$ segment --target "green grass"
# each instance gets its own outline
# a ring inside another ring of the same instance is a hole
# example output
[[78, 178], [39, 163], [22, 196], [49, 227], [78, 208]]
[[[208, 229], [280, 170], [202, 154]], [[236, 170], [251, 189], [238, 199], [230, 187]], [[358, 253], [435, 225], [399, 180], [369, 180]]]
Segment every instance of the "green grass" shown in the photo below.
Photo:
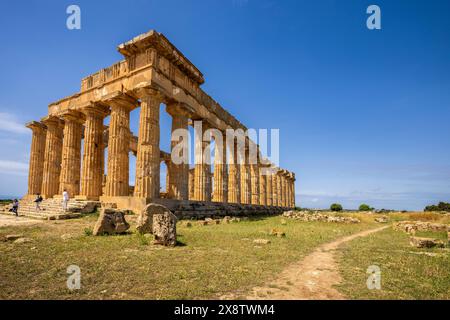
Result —
[[[339, 257], [340, 270], [343, 276], [343, 282], [337, 288], [349, 298], [357, 299], [450, 299], [450, 248], [437, 249], [419, 249], [409, 246], [409, 235], [403, 232], [393, 230], [389, 228], [380, 232], [350, 242], [341, 247]], [[368, 290], [366, 284], [367, 277], [366, 270], [370, 265], [378, 265], [381, 269], [381, 290]], [[424, 233], [422, 235], [438, 238], [437, 234], [443, 239], [443, 233]]]
[[[255, 286], [263, 284], [290, 264], [304, 257], [320, 244], [375, 226], [372, 218], [364, 216], [362, 224], [341, 224], [317, 222], [301, 222], [287, 219], [287, 225], [281, 225], [282, 217], [273, 217], [228, 224], [200, 226], [194, 221], [192, 228], [184, 227], [182, 222], [178, 224], [178, 247], [170, 248], [151, 245], [151, 238], [132, 233], [126, 235], [94, 237], [90, 232], [95, 222], [96, 217], [84, 217], [76, 220], [47, 222], [37, 226], [0, 228], [0, 236], [13, 233], [21, 233], [33, 239], [33, 243], [17, 244], [0, 242], [0, 299], [203, 299], [216, 298], [228, 293], [243, 293]], [[81, 290], [71, 292], [66, 287], [66, 268], [73, 263], [81, 268]], [[274, 227], [286, 233], [286, 238], [278, 238], [267, 234]], [[256, 246], [252, 241], [258, 238], [271, 239], [271, 244]], [[65, 240], [61, 239], [62, 234], [71, 234], [72, 238]], [[126, 216], [134, 230], [133, 217]]]

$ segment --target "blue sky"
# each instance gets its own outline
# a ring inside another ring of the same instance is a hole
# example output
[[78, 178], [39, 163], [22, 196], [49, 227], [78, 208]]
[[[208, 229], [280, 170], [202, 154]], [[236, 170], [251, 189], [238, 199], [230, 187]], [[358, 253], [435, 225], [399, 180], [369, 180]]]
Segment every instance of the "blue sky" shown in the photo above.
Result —
[[[0, 157], [0, 195], [21, 195], [26, 192], [29, 149], [32, 134], [22, 127], [26, 121], [42, 118], [46, 113], [48, 104], [79, 90], [81, 78], [110, 65], [123, 58], [116, 50], [117, 45], [151, 29], [164, 33], [204, 74], [206, 81], [202, 88], [250, 128], [280, 128], [280, 158], [281, 166], [297, 173], [297, 204], [306, 207], [327, 207], [333, 202], [339, 202], [348, 208], [356, 208], [362, 201], [378, 208], [417, 209], [438, 201], [450, 201], [450, 18], [450, 2], [445, 0], [335, 1], [327, 0], [309, 1], [232, 0], [162, 1], [46, 1], [9, 1], [4, 3], [0, 12], [0, 30], [2, 42], [0, 53], [0, 143], [3, 148]], [[372, 31], [366, 28], [366, 8], [373, 3], [381, 7], [383, 29]], [[74, 3], [81, 7], [82, 30], [66, 29], [66, 7]], [[162, 149], [168, 150], [170, 117], [162, 113]], [[132, 114], [132, 130], [137, 133], [138, 110]]]

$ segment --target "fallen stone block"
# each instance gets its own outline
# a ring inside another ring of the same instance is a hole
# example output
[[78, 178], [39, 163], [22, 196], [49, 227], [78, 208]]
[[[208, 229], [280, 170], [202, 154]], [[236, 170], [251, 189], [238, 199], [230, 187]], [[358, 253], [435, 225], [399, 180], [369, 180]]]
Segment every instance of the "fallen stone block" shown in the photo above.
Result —
[[114, 209], [103, 208], [100, 213], [100, 215], [94, 227], [93, 234], [95, 236], [105, 234], [119, 234], [123, 233], [129, 229], [130, 225], [126, 222], [123, 211], [118, 210]]
[[411, 237], [410, 240], [411, 247], [412, 246], [419, 248], [425, 248], [440, 247], [438, 248], [444, 247], [444, 245], [443, 241], [430, 238], [416, 237]]

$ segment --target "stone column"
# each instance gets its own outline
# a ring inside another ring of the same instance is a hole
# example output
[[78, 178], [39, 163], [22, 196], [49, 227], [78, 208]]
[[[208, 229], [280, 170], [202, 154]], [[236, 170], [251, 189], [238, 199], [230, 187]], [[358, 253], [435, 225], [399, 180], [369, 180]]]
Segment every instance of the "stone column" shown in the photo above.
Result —
[[277, 206], [280, 207], [282, 206], [282, 201], [281, 184], [281, 171], [278, 171], [276, 175], [276, 186], [277, 202]]
[[235, 140], [231, 146], [230, 142], [230, 157], [228, 167], [228, 202], [233, 203], [240, 203], [240, 174], [238, 161], [237, 148], [237, 144]]
[[281, 205], [282, 207], [286, 207], [286, 191], [285, 176], [284, 169], [280, 174], [280, 183], [281, 201]]
[[225, 203], [228, 202], [228, 182], [226, 158], [226, 152], [227, 148], [226, 146], [225, 135], [223, 135], [223, 141], [221, 146], [216, 141], [215, 148], [214, 171], [214, 197], [213, 201]]
[[84, 115], [75, 111], [70, 111], [61, 116], [65, 121], [64, 127], [61, 170], [59, 188], [59, 194], [66, 190], [71, 198], [80, 194], [80, 182], [81, 160], [81, 144], [83, 129], [82, 124], [84, 121]]
[[189, 141], [188, 122], [190, 114], [183, 106], [177, 103], [167, 105], [167, 111], [172, 117], [172, 122], [171, 155], [171, 161], [169, 162], [170, 172], [167, 190], [169, 198], [181, 200], [188, 200], [189, 196]]
[[[110, 124], [109, 129], [108, 152], [108, 161], [107, 178], [105, 188], [105, 196], [110, 197], [125, 196], [129, 196], [129, 163], [130, 127], [130, 111], [137, 106], [137, 102], [128, 96], [124, 95], [120, 95], [107, 101], [111, 108]], [[138, 160], [135, 167], [138, 169]], [[135, 178], [138, 182], [138, 177]], [[138, 155], [139, 158], [139, 150]], [[158, 157], [159, 160], [159, 152]]]
[[45, 125], [36, 121], [32, 121], [25, 126], [32, 130], [32, 139], [30, 157], [29, 166], [28, 187], [28, 191], [27, 195], [31, 196], [41, 192], [42, 183], [43, 175], [43, 170], [45, 149], [46, 139], [46, 133], [47, 129]]
[[266, 168], [261, 167], [259, 173], [259, 178], [260, 186], [259, 195], [260, 205], [266, 206], [268, 205], [267, 200], [267, 179], [268, 175], [266, 173]]
[[211, 201], [211, 173], [210, 156], [209, 152], [205, 152], [205, 150], [209, 150], [210, 140], [206, 141], [203, 141], [203, 133], [206, 128], [206, 122], [201, 125], [204, 129], [201, 133], [196, 131], [195, 145], [195, 171], [194, 194], [195, 200], [200, 201]]
[[260, 180], [259, 165], [257, 164], [250, 164], [251, 187], [251, 204], [255, 205], [259, 205], [260, 203]]
[[104, 127], [103, 123], [107, 112], [106, 108], [94, 105], [85, 108], [81, 111], [85, 114], [86, 118], [84, 136], [84, 148], [81, 179], [81, 190], [80, 194], [77, 198], [85, 200], [98, 200], [102, 193], [104, 170], [104, 151], [105, 146], [104, 139]]
[[291, 190], [292, 194], [292, 207], [295, 207], [296, 206], [295, 191], [295, 184], [296, 178], [295, 180], [295, 175], [293, 172], [292, 177], [292, 192]]
[[273, 206], [277, 206], [278, 204], [277, 185], [277, 178], [276, 169], [274, 169], [273, 168], [271, 177], [272, 181], [272, 204]]
[[56, 117], [48, 116], [43, 122], [47, 127], [47, 131], [45, 147], [44, 163], [42, 184], [41, 193], [44, 198], [50, 198], [57, 194], [59, 190], [59, 181], [61, 169], [62, 150], [63, 134], [63, 121]]
[[267, 182], [266, 186], [266, 190], [267, 206], [272, 206], [273, 204], [273, 196], [272, 179], [272, 175], [270, 169], [268, 169], [268, 171], [266, 175]]
[[189, 200], [195, 200], [195, 168], [191, 168], [190, 170], [189, 168]]
[[240, 165], [240, 175], [241, 197], [241, 203], [246, 204], [250, 204], [251, 202], [251, 177], [250, 166], [248, 163], [248, 150], [245, 150], [241, 156]]
[[142, 198], [155, 199], [160, 197], [160, 127], [159, 123], [160, 115], [160, 105], [162, 101], [162, 97], [157, 91], [149, 89], [140, 89], [137, 93], [141, 101], [139, 128], [136, 165], [136, 178], [134, 196]]

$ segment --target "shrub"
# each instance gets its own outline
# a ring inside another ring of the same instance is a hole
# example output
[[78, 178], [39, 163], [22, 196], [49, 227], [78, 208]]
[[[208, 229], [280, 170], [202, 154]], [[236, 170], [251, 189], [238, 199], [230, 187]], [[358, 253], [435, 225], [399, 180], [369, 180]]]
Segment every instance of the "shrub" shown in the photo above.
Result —
[[90, 228], [85, 228], [84, 230], [84, 234], [87, 236], [92, 236], [93, 234], [93, 230]]
[[438, 205], [434, 205], [426, 206], [424, 210], [425, 211], [443, 211], [450, 212], [450, 203], [440, 202], [439, 201]]
[[359, 211], [371, 211], [375, 209], [373, 208], [368, 205], [363, 203], [363, 205], [362, 203], [359, 207]]
[[336, 212], [340, 211], [344, 210], [343, 209], [342, 205], [337, 203], [333, 203], [330, 207], [331, 212], [332, 211], [336, 211]]

